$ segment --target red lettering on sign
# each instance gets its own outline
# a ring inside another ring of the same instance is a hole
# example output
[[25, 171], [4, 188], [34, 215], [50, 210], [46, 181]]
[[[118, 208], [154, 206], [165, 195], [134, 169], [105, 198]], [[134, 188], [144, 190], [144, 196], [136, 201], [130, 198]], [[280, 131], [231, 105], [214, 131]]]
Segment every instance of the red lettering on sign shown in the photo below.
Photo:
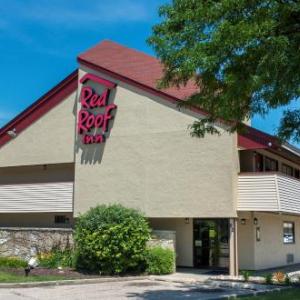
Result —
[[88, 130], [84, 125], [89, 115], [89, 112], [85, 110], [80, 110], [78, 114], [78, 133], [81, 134], [84, 132], [86, 132]]
[[88, 98], [89, 100], [93, 93], [93, 92], [91, 88], [89, 87], [83, 87], [81, 91], [80, 99], [81, 105], [84, 108], [89, 108], [89, 106], [87, 102]]
[[100, 134], [96, 134], [98, 135], [84, 135], [82, 141], [85, 144], [102, 143], [105, 142], [105, 136]]
[[[112, 83], [106, 86], [103, 92], [99, 96], [91, 87], [87, 86], [82, 87], [80, 97], [81, 109], [78, 113], [78, 121], [77, 128], [78, 134], [83, 134], [82, 141], [85, 144], [101, 143], [105, 142], [105, 137], [104, 133], [108, 132], [109, 126], [109, 122], [113, 117], [113, 111], [118, 107], [114, 104], [108, 104], [110, 90], [108, 90], [116, 85]], [[102, 113], [93, 114], [90, 110], [97, 108], [103, 108]], [[96, 129], [94, 135], [88, 134], [92, 129]], [[87, 77], [85, 80], [97, 78], [94, 74], [92, 77]], [[97, 132], [98, 128], [102, 132]], [[98, 82], [102, 82], [100, 78]]]
[[107, 89], [104, 90], [100, 96], [91, 89], [93, 88], [87, 87], [83, 87], [81, 91], [80, 101], [83, 108], [90, 109], [98, 107], [103, 107], [107, 105], [107, 100], [109, 96], [109, 90]]

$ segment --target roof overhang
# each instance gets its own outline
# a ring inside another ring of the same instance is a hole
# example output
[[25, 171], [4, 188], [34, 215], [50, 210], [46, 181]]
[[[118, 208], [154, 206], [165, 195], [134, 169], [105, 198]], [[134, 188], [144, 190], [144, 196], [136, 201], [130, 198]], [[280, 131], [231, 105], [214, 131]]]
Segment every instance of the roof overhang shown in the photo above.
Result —
[[14, 131], [17, 135], [24, 130], [50, 110], [64, 100], [68, 96], [76, 90], [78, 85], [78, 70], [76, 69], [63, 80], [54, 87], [13, 119], [5, 125], [0, 129], [0, 147], [7, 143], [13, 138], [7, 133], [10, 131]]
[[262, 131], [256, 129], [252, 127], [246, 126], [244, 129], [244, 131], [238, 134], [238, 147], [242, 150], [253, 150], [264, 149], [275, 154], [280, 156], [297, 164], [300, 164], [300, 150], [293, 146], [288, 143], [283, 143], [276, 137], [268, 134]]

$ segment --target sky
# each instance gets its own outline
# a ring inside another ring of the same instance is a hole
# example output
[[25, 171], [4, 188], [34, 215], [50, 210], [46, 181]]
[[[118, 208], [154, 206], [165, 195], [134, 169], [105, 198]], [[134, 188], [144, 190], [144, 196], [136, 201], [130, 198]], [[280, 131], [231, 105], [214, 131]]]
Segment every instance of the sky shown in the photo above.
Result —
[[[0, 128], [6, 123], [58, 83], [77, 67], [76, 56], [104, 39], [113, 40], [126, 46], [140, 50], [154, 56], [153, 50], [147, 45], [146, 40], [151, 33], [152, 26], [159, 22], [157, 11], [160, 5], [165, 4], [167, 0], [79, 0], [18, 0], [0, 0], [0, 64], [1, 68], [0, 77]], [[273, 111], [263, 118], [258, 116], [253, 118], [252, 125], [271, 134], [275, 133], [282, 110]]]

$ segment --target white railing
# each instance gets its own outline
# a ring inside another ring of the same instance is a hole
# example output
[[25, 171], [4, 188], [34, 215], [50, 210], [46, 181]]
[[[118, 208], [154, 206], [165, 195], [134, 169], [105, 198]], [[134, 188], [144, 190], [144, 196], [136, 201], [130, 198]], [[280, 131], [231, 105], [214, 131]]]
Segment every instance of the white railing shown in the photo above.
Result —
[[73, 212], [73, 182], [57, 182], [55, 183], [43, 183], [21, 184], [16, 184], [0, 185], [0, 213], [47, 212]]
[[238, 202], [237, 209], [240, 211], [261, 211], [280, 212], [300, 214], [300, 181], [291, 177], [278, 173], [261, 172], [263, 173], [240, 173], [238, 180]]

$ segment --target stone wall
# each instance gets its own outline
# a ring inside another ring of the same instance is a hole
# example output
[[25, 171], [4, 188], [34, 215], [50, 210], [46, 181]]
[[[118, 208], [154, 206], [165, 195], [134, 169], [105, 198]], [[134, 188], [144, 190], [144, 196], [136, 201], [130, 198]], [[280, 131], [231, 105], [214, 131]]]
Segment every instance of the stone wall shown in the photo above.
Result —
[[56, 228], [0, 228], [0, 256], [16, 256], [25, 259], [27, 259], [39, 253], [49, 252], [54, 249], [59, 249], [63, 250], [72, 247], [73, 245], [72, 229]]
[[[39, 253], [51, 252], [54, 249], [59, 249], [64, 250], [73, 246], [73, 233], [72, 229], [58, 228], [2, 228], [0, 230], [0, 256], [16, 256], [24, 259], [28, 259], [33, 256]], [[152, 237], [148, 244], [149, 247], [159, 246], [173, 250], [175, 253], [176, 245], [176, 231], [158, 230], [154, 230], [152, 233]]]

